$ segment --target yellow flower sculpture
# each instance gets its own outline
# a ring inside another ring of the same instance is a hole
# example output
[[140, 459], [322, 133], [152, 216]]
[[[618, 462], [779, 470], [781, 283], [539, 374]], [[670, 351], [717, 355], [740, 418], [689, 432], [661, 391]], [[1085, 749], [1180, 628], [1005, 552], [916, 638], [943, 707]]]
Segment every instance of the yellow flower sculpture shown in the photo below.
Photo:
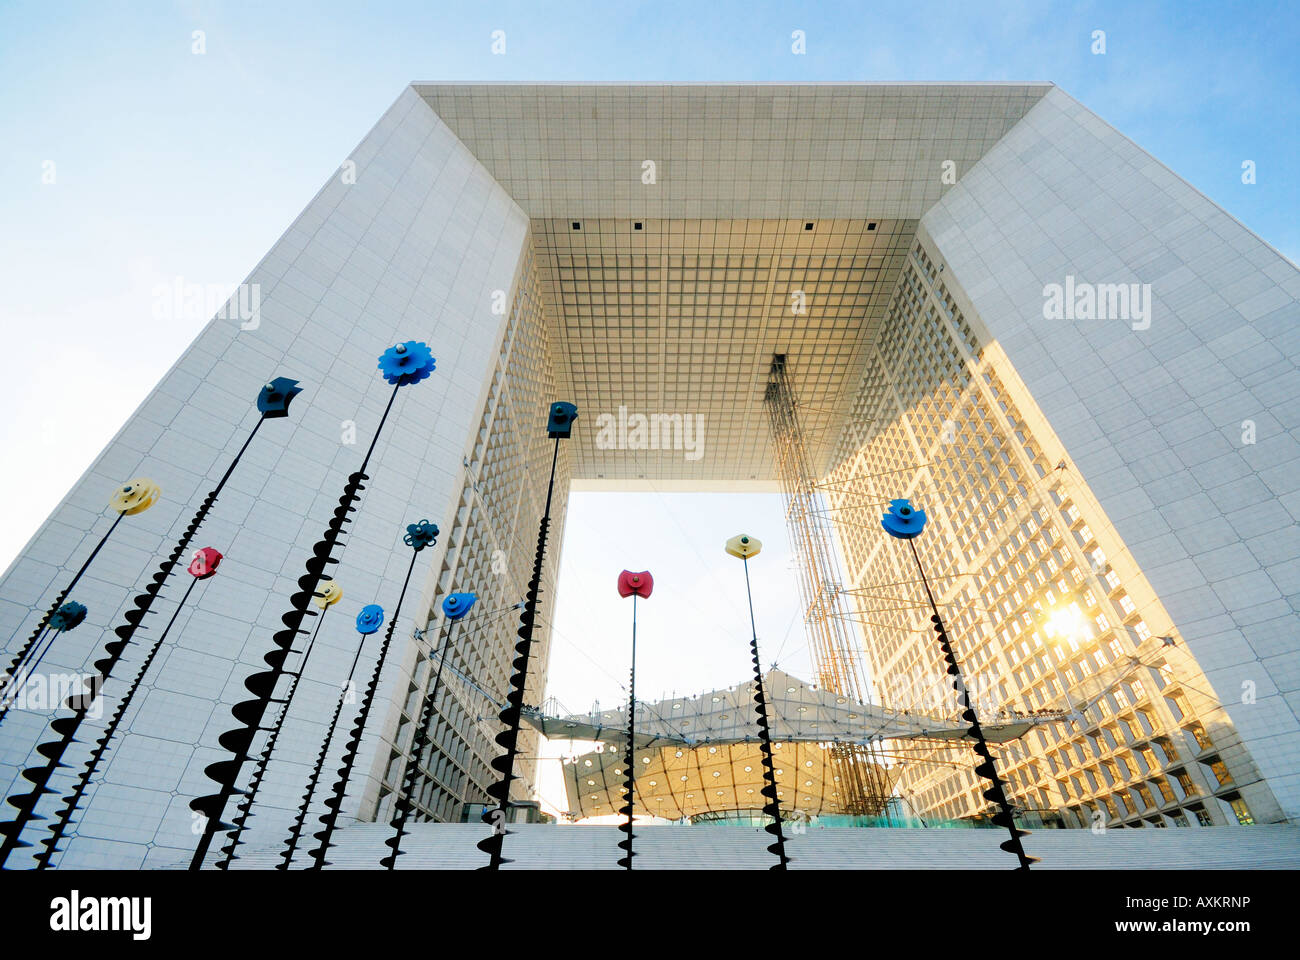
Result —
[[125, 515], [136, 515], [150, 508], [157, 500], [160, 495], [160, 488], [152, 481], [146, 478], [134, 478], [115, 490], [110, 502], [111, 509]]
[[319, 594], [314, 597], [314, 603], [323, 610], [336, 603], [342, 598], [343, 592], [336, 581], [330, 580], [321, 583], [318, 587]]

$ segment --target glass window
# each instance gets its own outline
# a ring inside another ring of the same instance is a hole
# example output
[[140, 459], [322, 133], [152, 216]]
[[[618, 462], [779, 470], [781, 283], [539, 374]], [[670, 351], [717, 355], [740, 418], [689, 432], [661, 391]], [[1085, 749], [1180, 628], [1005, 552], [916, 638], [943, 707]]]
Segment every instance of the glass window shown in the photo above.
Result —
[[1159, 777], [1151, 781], [1156, 787], [1165, 802], [1173, 802], [1177, 799], [1173, 790], [1165, 778]]
[[1240, 797], [1229, 799], [1230, 806], [1239, 824], [1244, 825], [1254, 825], [1254, 820], [1246, 804]]
[[1220, 786], [1224, 786], [1233, 782], [1232, 777], [1222, 760], [1218, 758], [1214, 758], [1207, 761], [1203, 761], [1210, 769]]

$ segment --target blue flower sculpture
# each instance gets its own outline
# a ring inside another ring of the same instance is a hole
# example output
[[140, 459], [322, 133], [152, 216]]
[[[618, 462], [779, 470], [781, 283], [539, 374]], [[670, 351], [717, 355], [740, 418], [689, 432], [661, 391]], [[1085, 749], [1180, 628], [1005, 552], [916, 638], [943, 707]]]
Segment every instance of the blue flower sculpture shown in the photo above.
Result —
[[452, 593], [445, 598], [442, 604], [442, 609], [445, 616], [452, 621], [459, 620], [467, 614], [476, 602], [477, 596], [473, 593]]
[[404, 543], [412, 548], [417, 552], [435, 543], [440, 531], [437, 525], [429, 522], [428, 520], [423, 519], [407, 526], [407, 532], [403, 539]]
[[65, 632], [73, 629], [85, 620], [87, 609], [84, 605], [74, 601], [68, 601], [59, 607], [50, 619], [49, 625], [53, 630]]
[[887, 533], [898, 539], [913, 539], [921, 533], [927, 521], [926, 512], [912, 507], [908, 499], [896, 499], [891, 501], [889, 511], [882, 516], [882, 526]]
[[257, 398], [257, 408], [264, 419], [287, 417], [289, 403], [297, 394], [302, 392], [302, 388], [298, 386], [298, 381], [284, 377], [278, 377], [263, 386]]
[[363, 607], [357, 617], [356, 622], [357, 631], [364, 636], [373, 634], [379, 630], [384, 621], [384, 610], [379, 604], [370, 604]]
[[435, 368], [435, 360], [428, 346], [423, 342], [412, 340], [397, 344], [384, 352], [379, 359], [378, 367], [388, 383], [395, 385], [404, 385], [417, 383], [430, 375]]

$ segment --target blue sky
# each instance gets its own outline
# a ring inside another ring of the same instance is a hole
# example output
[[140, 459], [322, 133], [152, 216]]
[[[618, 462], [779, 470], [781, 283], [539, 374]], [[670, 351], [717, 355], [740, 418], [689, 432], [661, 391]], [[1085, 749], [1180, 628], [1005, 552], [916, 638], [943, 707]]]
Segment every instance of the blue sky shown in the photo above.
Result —
[[[7, 469], [0, 471], [0, 564], [3, 568], [199, 329], [205, 317], [153, 318], [151, 289], [175, 276], [230, 288], [239, 283], [410, 80], [620, 81], [1053, 81], [1130, 137], [1294, 261], [1300, 260], [1300, 107], [1300, 10], [1294, 2], [779, 4], [694, 1], [690, 3], [241, 3], [0, 3], [0, 322], [6, 341], [0, 356], [0, 445]], [[592, 496], [575, 501], [562, 586], [611, 571], [596, 587], [610, 591], [621, 562], [601, 550], [603, 524], [644, 512], [630, 501]], [[682, 533], [718, 517], [715, 499], [673, 498], [674, 522], [637, 528], [655, 565], [711, 577], [704, 555], [682, 546]], [[624, 669], [579, 671], [580, 652], [557, 641], [556, 664], [573, 665], [555, 691], [573, 707], [616, 698]], [[647, 692], [740, 679], [721, 661], [708, 669], [678, 669], [647, 680]], [[730, 503], [754, 519], [752, 532], [784, 547], [779, 504], [768, 498]], [[763, 633], [781, 635], [793, 611], [793, 596], [772, 604]], [[797, 28], [807, 35], [807, 54], [792, 55], [789, 36]], [[506, 31], [506, 56], [490, 54], [490, 33]], [[1093, 30], [1106, 31], [1106, 55], [1091, 53]], [[1242, 161], [1255, 161], [1257, 184], [1241, 183]], [[191, 53], [193, 30], [205, 31], [206, 54]], [[701, 540], [724, 563], [715, 529]], [[76, 370], [75, 390], [48, 389]], [[660, 511], [668, 502], [651, 493], [641, 507]], [[769, 565], [790, 578], [787, 557]], [[697, 615], [678, 603], [672, 618]], [[56, 182], [41, 183], [51, 161]], [[557, 625], [567, 634], [563, 601]], [[574, 638], [598, 648], [598, 637]]]

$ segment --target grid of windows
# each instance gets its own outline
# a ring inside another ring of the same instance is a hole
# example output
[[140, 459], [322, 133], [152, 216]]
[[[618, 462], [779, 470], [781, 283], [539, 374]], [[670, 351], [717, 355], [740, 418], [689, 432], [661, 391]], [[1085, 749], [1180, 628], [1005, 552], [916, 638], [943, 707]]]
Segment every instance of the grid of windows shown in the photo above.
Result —
[[[1202, 823], [1249, 822], [1245, 801], [1224, 799], [1233, 782], [1229, 762], [1215, 751], [1200, 715], [1215, 708], [1202, 674], [1186, 653], [1153, 636], [1136, 601], [1094, 532], [1110, 526], [1063, 461], [1052, 463], [1025, 414], [1041, 421], [1024, 391], [961, 310], [936, 257], [918, 237], [900, 278], [835, 452], [826, 485], [832, 510], [877, 513], [893, 498], [906, 495], [930, 514], [926, 536], [916, 542], [937, 592], [976, 706], [984, 716], [1039, 716], [1035, 732], [1004, 749], [998, 764], [1017, 804], [1056, 811], [1067, 825], [1169, 826]], [[838, 526], [878, 695], [887, 707], [957, 713], [909, 557], [866, 522]], [[987, 809], [968, 748], [937, 748], [902, 765], [902, 789], [923, 815], [952, 819], [980, 814]]]

